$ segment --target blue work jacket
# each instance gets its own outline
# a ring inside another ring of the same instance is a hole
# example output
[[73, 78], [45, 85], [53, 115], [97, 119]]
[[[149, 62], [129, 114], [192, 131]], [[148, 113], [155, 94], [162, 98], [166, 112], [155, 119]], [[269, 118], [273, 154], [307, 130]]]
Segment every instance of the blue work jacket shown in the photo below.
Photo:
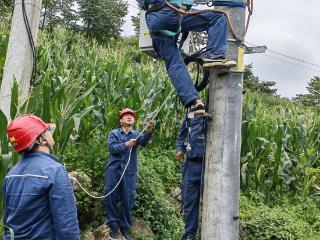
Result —
[[176, 150], [177, 152], [181, 151], [185, 153], [187, 158], [205, 158], [205, 136], [207, 125], [207, 119], [204, 117], [199, 117], [197, 118], [185, 118], [180, 129], [176, 143]]
[[[109, 161], [107, 166], [108, 170], [124, 170], [125, 166], [127, 163], [129, 158], [130, 148], [125, 145], [125, 142], [135, 138], [139, 135], [139, 131], [132, 130], [126, 134], [121, 127], [116, 129], [114, 129], [109, 133], [107, 142], [109, 150]], [[148, 133], [146, 133], [141, 135], [137, 140], [137, 144], [132, 148], [131, 159], [125, 174], [133, 174], [137, 172], [137, 153], [138, 145], [143, 146], [147, 145], [152, 136], [152, 132]]]
[[[14, 239], [19, 240], [35, 239], [40, 240], [76, 240], [80, 239], [80, 234], [78, 224], [76, 204], [71, 182], [65, 169], [59, 162], [55, 156], [41, 152], [35, 152], [22, 157], [22, 158], [9, 172], [6, 176], [4, 182], [4, 199], [5, 203], [4, 218], [4, 224], [9, 227], [14, 231]], [[2, 238], [8, 240], [11, 238], [8, 230]]]

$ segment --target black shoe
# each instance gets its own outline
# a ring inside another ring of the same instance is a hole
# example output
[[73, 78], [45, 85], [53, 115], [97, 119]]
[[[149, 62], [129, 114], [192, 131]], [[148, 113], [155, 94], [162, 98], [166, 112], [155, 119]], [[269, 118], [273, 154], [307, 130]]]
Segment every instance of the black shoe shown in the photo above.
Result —
[[112, 240], [117, 240], [119, 236], [118, 229], [119, 228], [111, 228], [109, 234], [109, 239]]
[[190, 107], [190, 111], [188, 115], [190, 115], [187, 117], [191, 118], [205, 115], [205, 107], [202, 101], [197, 101], [197, 103], [196, 103]]
[[129, 229], [127, 228], [120, 228], [120, 231], [123, 237], [123, 240], [131, 240], [131, 234]]
[[184, 235], [181, 240], [196, 240], [196, 237], [191, 235]]

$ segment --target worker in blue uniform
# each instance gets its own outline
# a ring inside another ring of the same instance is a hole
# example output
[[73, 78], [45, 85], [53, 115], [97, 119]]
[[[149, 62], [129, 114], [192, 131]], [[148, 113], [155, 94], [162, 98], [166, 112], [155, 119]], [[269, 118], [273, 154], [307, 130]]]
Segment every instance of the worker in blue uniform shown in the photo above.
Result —
[[[114, 129], [109, 133], [107, 142], [109, 151], [109, 159], [105, 174], [105, 183], [104, 190], [106, 195], [112, 192], [110, 195], [105, 198], [106, 218], [106, 222], [110, 229], [109, 239], [113, 240], [117, 240], [119, 235], [119, 227], [121, 233], [125, 240], [131, 240], [131, 236], [130, 229], [132, 224], [131, 219], [131, 211], [134, 205], [136, 185], [137, 161], [137, 154], [138, 146], [146, 146], [151, 139], [152, 135], [151, 131], [153, 127], [152, 121], [148, 121], [146, 131], [142, 134], [132, 128], [136, 118], [136, 114], [133, 110], [126, 108], [121, 111], [119, 115], [120, 128]], [[119, 184], [120, 177], [124, 172], [124, 175]]]
[[195, 240], [198, 229], [200, 199], [203, 186], [203, 167], [205, 155], [205, 136], [207, 125], [207, 118], [203, 117], [199, 118], [185, 118], [182, 124], [176, 143], [176, 158], [181, 161], [186, 154], [186, 160], [183, 166], [182, 173], [182, 185], [181, 189], [185, 226], [185, 232], [181, 240]]
[[27, 114], [14, 119], [9, 125], [7, 129], [8, 138], [13, 147], [23, 158], [9, 171], [4, 180], [4, 215], [3, 219], [6, 226], [3, 238], [5, 240], [13, 239], [9, 229], [13, 232], [15, 240], [37, 239], [56, 240], [80, 240], [80, 233], [78, 225], [76, 204], [71, 182], [65, 169], [59, 162], [58, 158], [50, 154], [54, 141], [52, 137], [50, 125], [45, 123], [39, 118], [32, 114]]
[[[153, 46], [159, 57], [165, 61], [167, 72], [172, 82], [183, 105], [193, 112], [195, 116], [204, 115], [205, 113], [204, 105], [200, 98], [198, 93], [195, 88], [188, 70], [183, 61], [176, 43], [175, 38], [172, 34], [180, 32], [192, 31], [199, 32], [207, 31], [208, 35], [208, 41], [206, 51], [203, 56], [204, 62], [204, 68], [207, 63], [213, 62], [220, 67], [226, 67], [231, 68], [237, 64], [233, 61], [228, 61], [225, 59], [226, 55], [227, 41], [227, 25], [226, 18], [222, 13], [212, 12], [206, 12], [194, 16], [186, 15], [182, 16], [167, 6], [163, 0], [141, 0], [140, 5], [143, 7], [147, 1], [148, 5], [143, 9], [148, 9], [146, 16], [146, 22], [152, 38]], [[167, 0], [178, 8], [190, 9], [194, 1], [192, 0]]]

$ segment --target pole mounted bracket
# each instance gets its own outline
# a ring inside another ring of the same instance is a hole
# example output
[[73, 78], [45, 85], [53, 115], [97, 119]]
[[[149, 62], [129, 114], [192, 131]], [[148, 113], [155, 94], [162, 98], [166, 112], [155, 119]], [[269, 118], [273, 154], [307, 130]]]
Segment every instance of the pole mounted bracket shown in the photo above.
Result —
[[204, 117], [209, 119], [213, 119], [213, 114], [208, 113], [206, 112], [205, 114], [198, 116], [194, 116], [194, 114], [195, 113], [191, 112], [187, 114], [187, 117], [190, 118], [200, 118]]
[[208, 118], [209, 119], [213, 119], [213, 115], [214, 114], [206, 113], [202, 116]]
[[259, 46], [249, 47], [245, 45], [243, 45], [245, 50], [245, 52], [243, 53], [248, 54], [264, 53], [265, 53], [265, 52], [267, 48], [266, 46]]

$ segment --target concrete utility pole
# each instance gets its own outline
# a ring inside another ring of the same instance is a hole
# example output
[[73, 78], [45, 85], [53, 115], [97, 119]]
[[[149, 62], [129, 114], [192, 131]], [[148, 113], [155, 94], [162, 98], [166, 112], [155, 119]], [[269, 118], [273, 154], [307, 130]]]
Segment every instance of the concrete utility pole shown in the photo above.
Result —
[[[239, 47], [233, 38], [229, 33], [229, 39], [227, 55], [227, 59], [234, 60], [238, 63], [237, 69], [233, 70], [227, 74], [219, 76], [215, 70], [211, 70], [210, 76], [209, 95], [209, 113], [213, 114], [213, 119], [208, 122], [205, 172], [201, 235], [201, 239], [206, 240], [234, 240], [239, 239], [239, 205], [240, 183], [240, 156], [241, 134], [242, 108], [243, 74], [243, 57], [244, 51], [241, 45]], [[245, 29], [245, 8], [234, 8], [222, 7], [218, 9], [228, 12], [230, 18], [234, 29], [237, 35], [241, 36]], [[244, 0], [232, 0], [236, 2], [247, 2]]]
[[[15, 79], [17, 81], [19, 88], [19, 104], [23, 103], [28, 96], [30, 85], [30, 81], [32, 73], [33, 62], [32, 51], [25, 24], [22, 11], [22, 0], [16, 0], [15, 3], [9, 40], [4, 71], [3, 78], [0, 90], [0, 108], [9, 119], [10, 117], [11, 89]], [[32, 35], [35, 43], [39, 25], [41, 8], [42, 0], [25, 0], [25, 5], [27, 16], [29, 22]]]

